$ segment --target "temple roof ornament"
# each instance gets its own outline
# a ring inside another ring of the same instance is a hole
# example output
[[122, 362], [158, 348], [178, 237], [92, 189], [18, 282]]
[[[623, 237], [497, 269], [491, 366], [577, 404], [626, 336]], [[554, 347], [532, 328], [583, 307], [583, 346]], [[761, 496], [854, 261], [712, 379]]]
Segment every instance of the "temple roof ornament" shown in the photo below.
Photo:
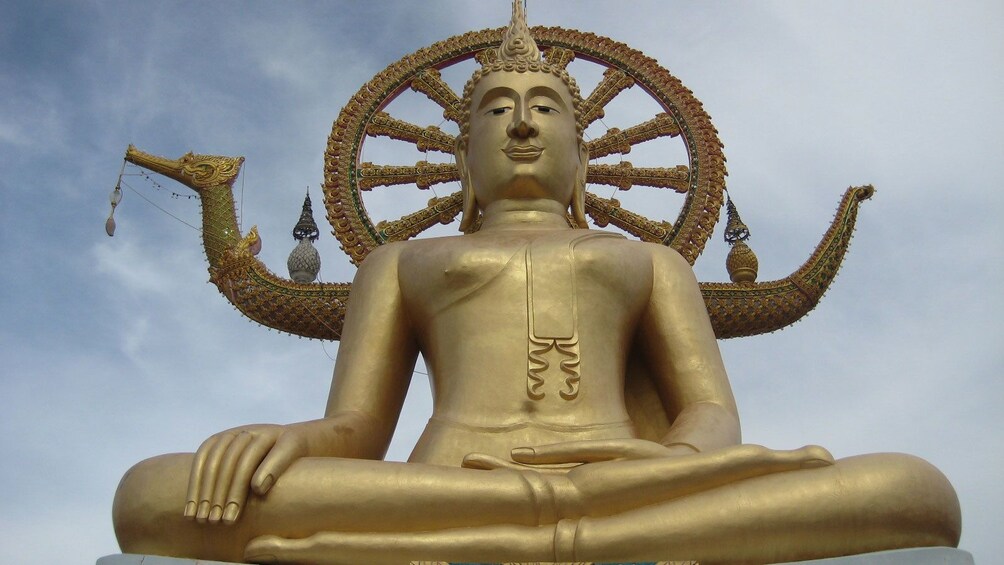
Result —
[[313, 217], [311, 202], [308, 191], [304, 201], [300, 218], [292, 231], [293, 237], [299, 242], [288, 257], [287, 265], [291, 279], [298, 284], [311, 283], [315, 281], [321, 265], [321, 260], [318, 252], [311, 243], [318, 239], [319, 231]]

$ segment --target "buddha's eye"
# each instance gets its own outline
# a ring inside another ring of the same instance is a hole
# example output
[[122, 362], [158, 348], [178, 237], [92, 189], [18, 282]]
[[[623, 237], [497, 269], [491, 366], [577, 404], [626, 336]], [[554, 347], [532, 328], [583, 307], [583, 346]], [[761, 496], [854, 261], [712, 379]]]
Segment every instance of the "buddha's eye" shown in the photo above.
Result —
[[533, 109], [541, 113], [547, 114], [554, 113], [558, 113], [558, 110], [552, 107], [544, 105], [534, 105]]
[[486, 113], [488, 113], [492, 115], [502, 115], [508, 112], [511, 108], [502, 106], [504, 107], [493, 108]]

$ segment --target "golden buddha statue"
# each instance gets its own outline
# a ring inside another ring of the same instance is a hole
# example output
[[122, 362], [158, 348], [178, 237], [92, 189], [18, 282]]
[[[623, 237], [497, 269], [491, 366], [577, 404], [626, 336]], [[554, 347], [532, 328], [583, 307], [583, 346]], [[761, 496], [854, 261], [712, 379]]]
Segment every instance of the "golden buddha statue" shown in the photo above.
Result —
[[[820, 446], [781, 451], [741, 443], [738, 413], [700, 287], [687, 260], [671, 248], [583, 227], [588, 151], [582, 137], [580, 91], [562, 66], [543, 61], [516, 2], [513, 21], [496, 56], [486, 60], [465, 87], [456, 157], [461, 182], [464, 235], [387, 243], [366, 256], [354, 280], [324, 418], [287, 425], [250, 425], [214, 434], [193, 454], [170, 454], [141, 462], [124, 476], [114, 503], [115, 530], [124, 552], [264, 563], [402, 563], [425, 559], [460, 561], [612, 561], [673, 559], [753, 563], [808, 559], [906, 547], [957, 545], [961, 529], [957, 496], [944, 476], [923, 460], [895, 453], [835, 460]], [[425, 358], [433, 389], [434, 413], [407, 463], [383, 462], [419, 353]], [[634, 415], [627, 389], [638, 370], [648, 375], [668, 426], [655, 438]], [[134, 151], [136, 160], [157, 164]]]

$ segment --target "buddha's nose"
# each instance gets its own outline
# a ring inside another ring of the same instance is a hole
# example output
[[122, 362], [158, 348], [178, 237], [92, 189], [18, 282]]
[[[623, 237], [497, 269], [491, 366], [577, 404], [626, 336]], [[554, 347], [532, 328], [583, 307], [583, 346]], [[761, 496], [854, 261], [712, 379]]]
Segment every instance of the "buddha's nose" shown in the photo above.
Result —
[[507, 127], [507, 133], [511, 138], [518, 139], [525, 139], [537, 136], [539, 131], [537, 126], [530, 116], [528, 110], [517, 108], [513, 113], [513, 119]]

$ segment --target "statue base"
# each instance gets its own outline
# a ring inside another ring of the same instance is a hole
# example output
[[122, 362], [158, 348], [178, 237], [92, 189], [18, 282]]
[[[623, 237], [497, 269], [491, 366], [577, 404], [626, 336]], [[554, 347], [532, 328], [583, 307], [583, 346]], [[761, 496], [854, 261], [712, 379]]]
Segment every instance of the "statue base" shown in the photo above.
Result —
[[[953, 548], [936, 547], [934, 548], [916, 548], [895, 550], [816, 560], [792, 562], [777, 565], [975, 565], [972, 555], [965, 551]], [[233, 563], [216, 561], [133, 554], [116, 554], [99, 558], [95, 565], [239, 565]], [[698, 565], [693, 561], [661, 561], [663, 562], [620, 563], [616, 565]], [[411, 565], [452, 565], [447, 562], [413, 561]], [[502, 565], [497, 563], [485, 563], [481, 564], [465, 563], [462, 565]], [[520, 565], [513, 562], [504, 565]], [[540, 562], [533, 565], [548, 565]], [[574, 565], [588, 565], [582, 563]]]

